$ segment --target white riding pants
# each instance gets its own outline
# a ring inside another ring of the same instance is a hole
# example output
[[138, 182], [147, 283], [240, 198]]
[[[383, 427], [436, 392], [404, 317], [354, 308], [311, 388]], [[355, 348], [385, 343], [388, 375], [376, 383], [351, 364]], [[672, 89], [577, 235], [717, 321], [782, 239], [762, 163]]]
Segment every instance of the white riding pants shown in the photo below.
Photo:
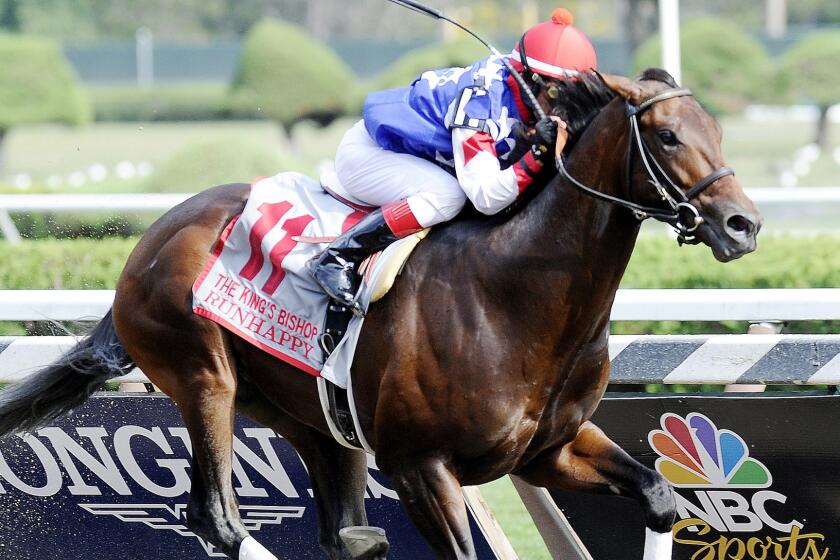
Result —
[[462, 209], [466, 201], [466, 196], [456, 177], [431, 162], [409, 154], [402, 154], [383, 149], [369, 135], [363, 121], [359, 121], [346, 133], [337, 150], [335, 165], [337, 175], [343, 187], [362, 202], [378, 207], [405, 199], [420, 226], [428, 227], [454, 218]]

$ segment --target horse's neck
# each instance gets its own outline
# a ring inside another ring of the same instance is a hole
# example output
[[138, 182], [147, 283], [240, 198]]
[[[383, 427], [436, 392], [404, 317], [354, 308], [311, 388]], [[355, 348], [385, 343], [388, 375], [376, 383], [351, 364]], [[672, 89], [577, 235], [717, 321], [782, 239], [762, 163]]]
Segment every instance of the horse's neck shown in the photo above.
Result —
[[[511, 253], [511, 271], [514, 275], [529, 265], [550, 272], [545, 281], [527, 286], [531, 297], [539, 298], [546, 314], [553, 317], [564, 316], [570, 305], [583, 304], [587, 315], [596, 323], [605, 323], [617, 288], [631, 255], [638, 232], [638, 223], [627, 210], [584, 194], [559, 177], [554, 179], [526, 208], [496, 232], [500, 243], [508, 242]], [[585, 184], [614, 196], [626, 197], [625, 152], [630, 135], [618, 103], [614, 103], [603, 110], [583, 134], [567, 161], [566, 167], [572, 175]], [[568, 295], [584, 300], [569, 302]]]

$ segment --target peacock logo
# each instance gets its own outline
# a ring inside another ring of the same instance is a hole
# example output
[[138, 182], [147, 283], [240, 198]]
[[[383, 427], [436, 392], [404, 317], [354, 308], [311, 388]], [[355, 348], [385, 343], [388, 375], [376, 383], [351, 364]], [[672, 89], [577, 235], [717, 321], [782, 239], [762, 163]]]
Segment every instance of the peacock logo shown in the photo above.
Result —
[[659, 456], [655, 465], [657, 471], [678, 488], [754, 488], [768, 488], [772, 483], [772, 476], [766, 467], [759, 461], [749, 456], [749, 448], [739, 435], [729, 430], [717, 428], [711, 420], [703, 414], [691, 413], [684, 418], [673, 413], [665, 413], [660, 420], [662, 429], [649, 432], [648, 440], [651, 447]]

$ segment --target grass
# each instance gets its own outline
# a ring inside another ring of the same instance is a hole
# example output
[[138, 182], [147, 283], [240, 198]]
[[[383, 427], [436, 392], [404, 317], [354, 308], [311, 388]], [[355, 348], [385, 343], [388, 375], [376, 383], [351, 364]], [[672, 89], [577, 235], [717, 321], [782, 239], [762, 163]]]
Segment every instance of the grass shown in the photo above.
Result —
[[517, 554], [520, 560], [550, 560], [551, 557], [530, 516], [521, 501], [512, 483], [508, 477], [503, 478], [479, 487], [481, 492]]
[[[177, 123], [99, 123], [81, 128], [73, 128], [50, 125], [31, 126], [14, 129], [8, 137], [6, 156], [7, 166], [3, 175], [9, 177], [22, 173], [30, 174], [36, 184], [43, 184], [50, 175], [66, 176], [76, 171], [84, 171], [94, 164], [102, 164], [113, 174], [114, 167], [123, 160], [134, 163], [147, 162], [158, 168], [173, 155], [186, 147], [210, 141], [222, 142], [227, 139], [236, 142], [245, 139], [279, 153], [288, 151], [287, 141], [282, 130], [272, 123], [265, 121], [223, 122]], [[144, 189], [143, 180], [120, 180], [113, 178], [100, 183], [89, 183], [82, 188], [61, 187], [62, 192], [132, 192]]]
[[[31, 175], [36, 183], [42, 183], [52, 174], [64, 175], [88, 169], [92, 164], [99, 163], [112, 170], [121, 161], [148, 162], [158, 167], [182, 149], [210, 142], [255, 143], [282, 156], [297, 159], [304, 171], [312, 170], [324, 159], [331, 159], [343, 134], [356, 119], [343, 119], [324, 129], [319, 129], [308, 123], [298, 124], [290, 141], [282, 127], [268, 121], [233, 121], [166, 123], [98, 123], [78, 128], [50, 125], [39, 125], [20, 127], [12, 130], [6, 142], [6, 166], [0, 177], [12, 177], [22, 172]], [[131, 191], [143, 187], [139, 181], [109, 181], [98, 187], [94, 184], [78, 189], [64, 188], [75, 192], [114, 190]]]
[[[100, 163], [111, 169], [120, 161], [147, 162], [159, 167], [176, 152], [211, 141], [240, 142], [244, 139], [299, 163], [301, 170], [311, 173], [325, 160], [332, 159], [343, 134], [357, 118], [349, 117], [337, 121], [327, 128], [319, 128], [311, 123], [301, 123], [293, 129], [290, 138], [282, 128], [270, 121], [251, 121], [123, 123], [97, 123], [86, 127], [76, 128], [48, 125], [25, 126], [12, 130], [6, 144], [7, 166], [0, 179], [20, 173], [30, 173], [38, 184], [53, 174], [66, 175], [75, 171], [85, 170], [94, 163]], [[729, 117], [722, 120], [724, 131], [724, 152], [728, 162], [737, 172], [744, 186], [774, 186], [778, 184], [778, 173], [783, 162], [792, 158], [795, 151], [809, 142], [813, 134], [813, 124], [794, 122], [749, 122], [742, 118]], [[840, 185], [840, 166], [831, 158], [831, 152], [840, 146], [840, 124], [833, 124], [831, 129], [832, 147], [812, 167], [811, 172], [799, 180], [802, 185]], [[112, 180], [76, 189], [64, 188], [75, 192], [131, 191], [144, 190], [144, 181], [116, 181]]]
[[[753, 122], [737, 117], [728, 117], [721, 120], [724, 133], [723, 152], [729, 165], [736, 171], [743, 185], [749, 187], [769, 187], [778, 185], [778, 176], [782, 165], [789, 166], [795, 151], [812, 142], [815, 131], [815, 124], [810, 123], [773, 121], [763, 122]], [[832, 152], [840, 147], [840, 123], [833, 123], [830, 130], [830, 146], [813, 165], [809, 174], [800, 178], [800, 184], [808, 186], [833, 186], [840, 185], [840, 165], [832, 159]]]

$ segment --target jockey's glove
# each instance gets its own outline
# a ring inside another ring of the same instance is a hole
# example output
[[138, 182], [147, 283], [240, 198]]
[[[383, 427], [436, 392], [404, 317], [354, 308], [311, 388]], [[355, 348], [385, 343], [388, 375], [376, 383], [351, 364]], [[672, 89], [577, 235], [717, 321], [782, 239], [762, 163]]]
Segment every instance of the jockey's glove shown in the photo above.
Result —
[[532, 151], [536, 157], [540, 158], [545, 154], [552, 150], [556, 142], [558, 134], [558, 123], [549, 118], [545, 118], [538, 121], [534, 127], [534, 135], [532, 139], [533, 146]]

